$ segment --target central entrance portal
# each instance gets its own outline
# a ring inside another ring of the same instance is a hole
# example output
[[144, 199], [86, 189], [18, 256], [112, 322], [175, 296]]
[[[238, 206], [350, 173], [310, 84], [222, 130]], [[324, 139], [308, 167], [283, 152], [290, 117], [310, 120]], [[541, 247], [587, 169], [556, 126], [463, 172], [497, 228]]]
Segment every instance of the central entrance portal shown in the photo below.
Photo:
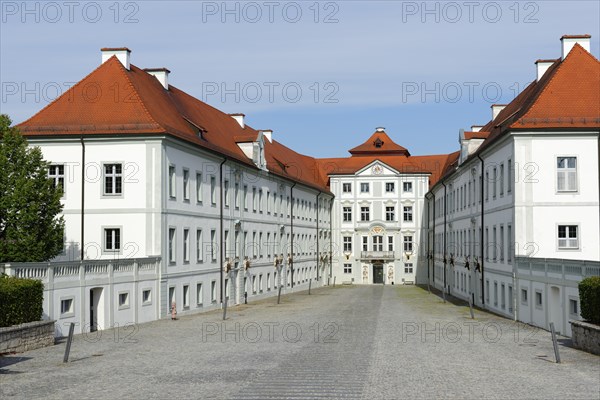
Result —
[[383, 273], [383, 265], [381, 264], [373, 264], [373, 283], [376, 284], [383, 284], [383, 278], [384, 280]]

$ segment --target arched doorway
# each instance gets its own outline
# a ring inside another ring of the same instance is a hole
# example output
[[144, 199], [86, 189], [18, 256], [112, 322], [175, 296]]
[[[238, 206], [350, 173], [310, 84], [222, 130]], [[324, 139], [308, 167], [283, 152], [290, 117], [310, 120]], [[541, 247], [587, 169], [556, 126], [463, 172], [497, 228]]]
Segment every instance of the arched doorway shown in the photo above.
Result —
[[90, 289], [89, 293], [90, 309], [89, 319], [90, 328], [90, 332], [104, 329], [104, 303], [103, 288], [98, 287]]

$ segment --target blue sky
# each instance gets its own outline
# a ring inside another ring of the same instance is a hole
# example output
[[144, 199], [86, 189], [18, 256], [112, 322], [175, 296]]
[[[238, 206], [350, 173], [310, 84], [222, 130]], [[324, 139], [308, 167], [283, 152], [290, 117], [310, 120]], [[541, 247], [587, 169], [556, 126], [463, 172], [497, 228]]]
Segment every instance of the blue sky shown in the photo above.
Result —
[[274, 129], [274, 138], [302, 153], [319, 157], [342, 157], [348, 155], [347, 150], [363, 142], [379, 126], [414, 155], [455, 152], [459, 129], [485, 123], [491, 118], [490, 104], [508, 102], [535, 77], [535, 59], [560, 57], [560, 37], [564, 34], [592, 34], [592, 54], [600, 56], [600, 1], [486, 1], [460, 2], [364, 1], [232, 1], [26, 2], [1, 0], [0, 54], [1, 112], [9, 114], [14, 122], [21, 122], [39, 110], [62, 91], [91, 72], [100, 62], [100, 47], [129, 47], [132, 51], [131, 62], [141, 68], [164, 67], [171, 69], [170, 83], [224, 111], [245, 113], [248, 124], [257, 129]]

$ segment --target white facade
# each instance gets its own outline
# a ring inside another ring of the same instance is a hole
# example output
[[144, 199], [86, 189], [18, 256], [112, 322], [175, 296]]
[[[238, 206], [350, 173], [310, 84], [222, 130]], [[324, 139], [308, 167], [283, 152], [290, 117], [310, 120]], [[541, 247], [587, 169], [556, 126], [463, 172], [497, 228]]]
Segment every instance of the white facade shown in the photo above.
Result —
[[419, 260], [418, 244], [420, 243], [424, 195], [429, 185], [428, 174], [409, 174], [400, 172], [380, 161], [374, 161], [353, 175], [330, 175], [330, 187], [335, 199], [332, 213], [334, 245], [333, 275], [338, 283], [370, 284], [375, 283], [394, 284], [415, 283], [416, 267]]
[[[477, 151], [482, 142], [478, 139], [464, 140], [464, 133], [460, 141], [462, 148], [461, 156], [455, 166], [427, 194], [428, 258], [421, 261], [420, 277], [460, 298], [473, 299], [474, 303], [496, 313], [547, 329], [552, 321], [557, 331], [566, 336], [571, 334], [569, 319], [580, 319], [577, 284], [583, 277], [600, 275], [599, 132], [598, 128], [574, 129], [556, 127], [551, 129], [507, 130], [491, 144]], [[490, 126], [502, 123], [493, 119]]]

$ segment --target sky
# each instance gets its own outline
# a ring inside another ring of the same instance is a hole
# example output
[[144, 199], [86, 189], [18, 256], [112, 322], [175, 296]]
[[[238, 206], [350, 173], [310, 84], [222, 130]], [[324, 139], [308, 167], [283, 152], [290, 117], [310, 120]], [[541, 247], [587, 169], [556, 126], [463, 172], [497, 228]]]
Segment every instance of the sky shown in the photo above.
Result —
[[535, 78], [535, 60], [561, 57], [560, 37], [565, 34], [592, 34], [591, 54], [600, 58], [600, 1], [312, 1], [1, 1], [0, 43], [0, 113], [8, 114], [15, 123], [23, 122], [100, 65], [102, 47], [127, 47], [132, 50], [131, 63], [141, 68], [167, 67], [170, 71], [169, 83], [225, 112], [246, 114], [246, 123], [256, 129], [273, 129], [273, 138], [299, 152], [316, 157], [348, 157], [347, 150], [364, 142], [379, 127], [384, 127], [391, 138], [415, 155], [449, 153], [457, 150], [459, 130], [489, 122], [492, 104], [509, 102]]

